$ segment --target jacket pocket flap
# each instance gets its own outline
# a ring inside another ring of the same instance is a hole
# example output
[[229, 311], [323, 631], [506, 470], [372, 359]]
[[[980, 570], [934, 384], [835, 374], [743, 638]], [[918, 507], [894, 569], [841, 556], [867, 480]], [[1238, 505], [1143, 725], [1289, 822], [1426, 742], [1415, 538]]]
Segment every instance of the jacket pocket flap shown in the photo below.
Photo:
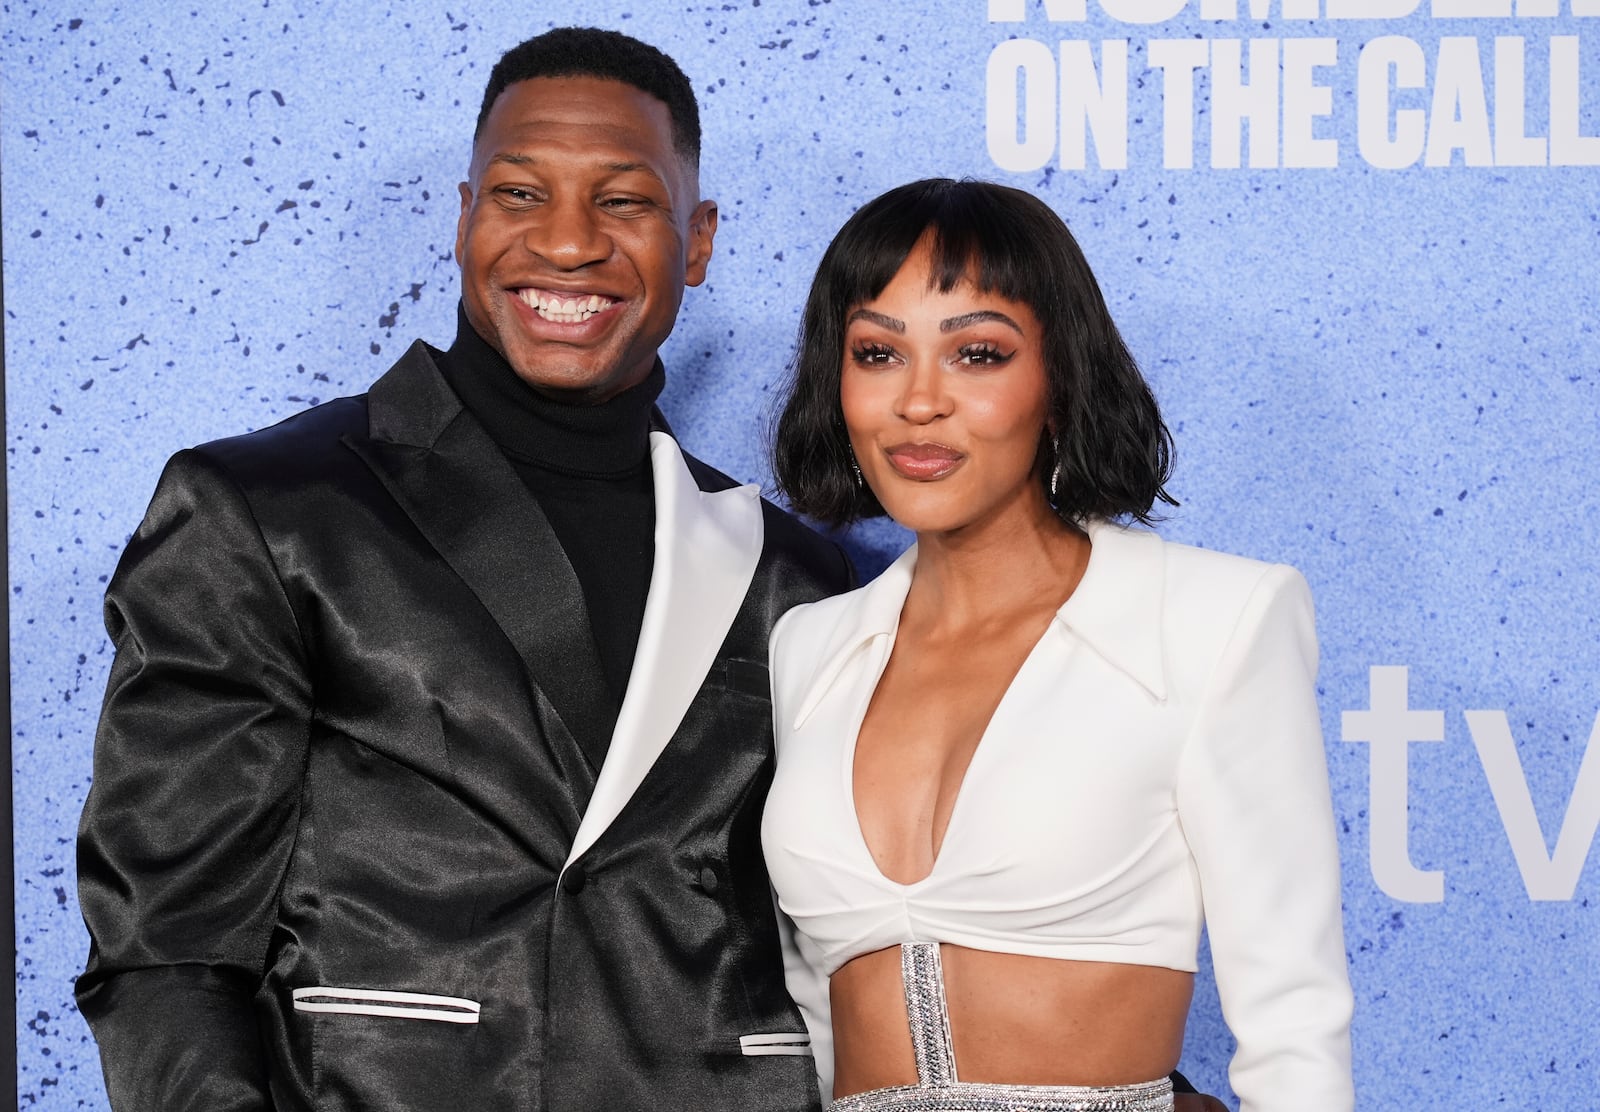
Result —
[[810, 1045], [810, 1037], [808, 1033], [778, 1032], [776, 1033], [754, 1033], [740, 1036], [741, 1051], [746, 1056], [785, 1055], [812, 1056], [813, 1052]]
[[310, 1013], [364, 1015], [465, 1024], [479, 1023], [480, 1006], [478, 1002], [461, 998], [408, 992], [320, 986], [292, 990], [293, 1010]]

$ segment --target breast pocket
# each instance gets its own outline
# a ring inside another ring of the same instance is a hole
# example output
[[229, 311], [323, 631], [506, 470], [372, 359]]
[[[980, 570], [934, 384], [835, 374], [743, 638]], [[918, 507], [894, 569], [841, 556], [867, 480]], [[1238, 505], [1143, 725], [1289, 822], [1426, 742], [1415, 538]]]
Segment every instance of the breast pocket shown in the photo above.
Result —
[[716, 690], [715, 711], [719, 730], [726, 742], [751, 755], [752, 759], [763, 760], [772, 751], [772, 712], [768, 669], [763, 663], [745, 658], [726, 658], [718, 663], [708, 679], [708, 687]]

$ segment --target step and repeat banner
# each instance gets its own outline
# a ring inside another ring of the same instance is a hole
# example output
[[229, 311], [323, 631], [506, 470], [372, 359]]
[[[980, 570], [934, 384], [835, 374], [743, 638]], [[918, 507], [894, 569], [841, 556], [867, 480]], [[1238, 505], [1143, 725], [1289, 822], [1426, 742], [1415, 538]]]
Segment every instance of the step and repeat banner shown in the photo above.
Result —
[[[560, 21], [626, 30], [674, 54], [694, 81], [704, 116], [703, 188], [722, 208], [710, 281], [690, 292], [670, 347], [664, 410], [685, 443], [738, 478], [768, 484], [763, 431], [813, 267], [837, 226], [868, 197], [917, 176], [980, 176], [1035, 191], [1073, 227], [1174, 431], [1179, 452], [1169, 538], [1297, 565], [1317, 594], [1322, 653], [1319, 693], [1341, 837], [1360, 1107], [1373, 1109], [1600, 1108], [1600, 869], [1591, 858], [1600, 818], [1600, 482], [1600, 0], [595, 0], [580, 7], [263, 2], [246, 5], [80, 3], [5, 7], [0, 66], [20, 1081], [23, 1107], [104, 1109], [96, 1050], [70, 996], [87, 944], [75, 897], [73, 841], [110, 654], [99, 613], [103, 587], [169, 453], [365, 389], [416, 336], [447, 345], [455, 324], [457, 195], [484, 80], [500, 51]], [[1225, 1097], [1230, 1038], [1203, 968], [1183, 1059], [1187, 1073]], [[865, 575], [880, 569], [907, 539], [881, 523], [845, 538]]]

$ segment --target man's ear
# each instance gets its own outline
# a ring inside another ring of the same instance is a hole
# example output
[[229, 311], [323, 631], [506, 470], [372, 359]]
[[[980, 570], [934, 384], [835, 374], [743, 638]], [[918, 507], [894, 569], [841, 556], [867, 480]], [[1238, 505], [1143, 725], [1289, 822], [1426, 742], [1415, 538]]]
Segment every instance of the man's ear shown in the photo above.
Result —
[[713, 251], [713, 243], [718, 224], [718, 209], [715, 201], [703, 200], [696, 208], [689, 219], [685, 280], [686, 286], [697, 286], [703, 283]]
[[455, 246], [455, 257], [459, 267], [462, 261], [468, 221], [468, 217], [473, 201], [474, 195], [470, 182], [463, 181], [457, 185], [461, 201]]

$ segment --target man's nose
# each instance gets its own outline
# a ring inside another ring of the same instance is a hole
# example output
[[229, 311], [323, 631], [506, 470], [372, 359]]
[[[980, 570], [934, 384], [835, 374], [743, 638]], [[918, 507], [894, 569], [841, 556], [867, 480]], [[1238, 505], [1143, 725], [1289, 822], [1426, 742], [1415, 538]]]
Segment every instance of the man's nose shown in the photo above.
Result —
[[612, 251], [612, 241], [600, 222], [600, 213], [584, 199], [573, 198], [553, 198], [540, 208], [524, 230], [523, 241], [528, 250], [559, 269], [573, 270], [608, 258]]

